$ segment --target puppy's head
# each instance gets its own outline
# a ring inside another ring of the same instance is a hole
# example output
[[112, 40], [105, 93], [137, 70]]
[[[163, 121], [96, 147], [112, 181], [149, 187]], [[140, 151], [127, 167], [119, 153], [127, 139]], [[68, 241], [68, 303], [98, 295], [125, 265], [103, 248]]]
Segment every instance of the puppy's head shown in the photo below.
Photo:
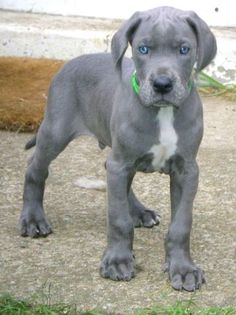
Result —
[[113, 37], [112, 42], [112, 54], [117, 72], [121, 72], [121, 66], [122, 60], [129, 43], [132, 48], [132, 55], [136, 71], [135, 78], [139, 87], [139, 95], [141, 103], [145, 106], [162, 106], [171, 104], [177, 107], [186, 99], [191, 91], [192, 83], [191, 75], [195, 63], [198, 72], [206, 66], [212, 61], [216, 53], [216, 42], [214, 36], [205, 22], [193, 12], [189, 11], [184, 11], [168, 7], [162, 7], [148, 11], [135, 13], [129, 20], [125, 22]]

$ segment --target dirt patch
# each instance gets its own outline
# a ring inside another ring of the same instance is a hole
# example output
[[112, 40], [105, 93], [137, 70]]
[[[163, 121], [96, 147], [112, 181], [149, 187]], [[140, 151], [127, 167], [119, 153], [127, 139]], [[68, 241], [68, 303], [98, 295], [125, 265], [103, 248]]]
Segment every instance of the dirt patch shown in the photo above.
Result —
[[48, 89], [50, 81], [54, 74], [56, 73], [63, 63], [62, 61], [43, 59], [15, 58], [2, 57], [0, 60], [0, 129], [15, 131], [33, 131], [37, 129], [42, 119], [47, 97]]

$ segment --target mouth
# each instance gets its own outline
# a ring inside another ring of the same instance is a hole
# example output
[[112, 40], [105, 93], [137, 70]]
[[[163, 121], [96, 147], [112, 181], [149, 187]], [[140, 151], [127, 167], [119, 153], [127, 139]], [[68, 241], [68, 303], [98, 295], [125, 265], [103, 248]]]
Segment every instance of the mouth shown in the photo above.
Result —
[[162, 108], [171, 107], [177, 108], [179, 107], [175, 104], [170, 102], [163, 99], [159, 100], [149, 105], [152, 107], [158, 108]]
[[164, 107], [175, 106], [173, 104], [169, 102], [164, 100], [160, 100], [160, 101], [154, 103], [152, 106], [159, 107]]

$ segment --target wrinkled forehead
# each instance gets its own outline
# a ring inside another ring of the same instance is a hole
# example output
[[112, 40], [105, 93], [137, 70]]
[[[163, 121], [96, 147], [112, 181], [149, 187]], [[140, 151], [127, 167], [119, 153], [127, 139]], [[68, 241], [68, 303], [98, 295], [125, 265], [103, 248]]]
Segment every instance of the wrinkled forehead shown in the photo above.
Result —
[[172, 15], [171, 17], [164, 15], [160, 15], [155, 17], [150, 16], [144, 19], [143, 19], [135, 33], [133, 40], [133, 42], [144, 42], [148, 41], [153, 45], [168, 43], [173, 43], [173, 41], [188, 41], [194, 43], [196, 42], [196, 37], [194, 32], [190, 25], [188, 24], [187, 20], [180, 16], [173, 17]]

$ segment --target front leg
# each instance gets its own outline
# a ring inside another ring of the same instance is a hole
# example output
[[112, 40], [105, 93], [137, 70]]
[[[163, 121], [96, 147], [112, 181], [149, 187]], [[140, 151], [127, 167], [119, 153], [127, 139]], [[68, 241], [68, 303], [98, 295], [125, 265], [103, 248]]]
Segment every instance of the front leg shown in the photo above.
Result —
[[133, 246], [133, 240], [134, 228], [133, 221], [129, 213], [128, 191], [129, 183], [133, 175], [131, 168], [127, 167], [124, 163], [118, 162], [112, 159], [109, 159], [106, 164], [107, 171], [108, 201], [108, 224], [107, 247], [103, 256], [100, 268], [100, 272], [103, 277], [112, 279], [113, 280], [125, 280], [127, 281], [134, 277], [134, 257], [132, 252]]
[[200, 288], [205, 281], [203, 271], [194, 264], [191, 258], [190, 251], [190, 235], [192, 224], [192, 213], [193, 201], [197, 191], [198, 183], [198, 175], [199, 173], [196, 161], [190, 162], [181, 162], [178, 160], [173, 163], [174, 167], [170, 177], [171, 205], [171, 222], [166, 239], [166, 269], [169, 273], [169, 277], [173, 288], [179, 290], [184, 289], [188, 291], [194, 291]]

